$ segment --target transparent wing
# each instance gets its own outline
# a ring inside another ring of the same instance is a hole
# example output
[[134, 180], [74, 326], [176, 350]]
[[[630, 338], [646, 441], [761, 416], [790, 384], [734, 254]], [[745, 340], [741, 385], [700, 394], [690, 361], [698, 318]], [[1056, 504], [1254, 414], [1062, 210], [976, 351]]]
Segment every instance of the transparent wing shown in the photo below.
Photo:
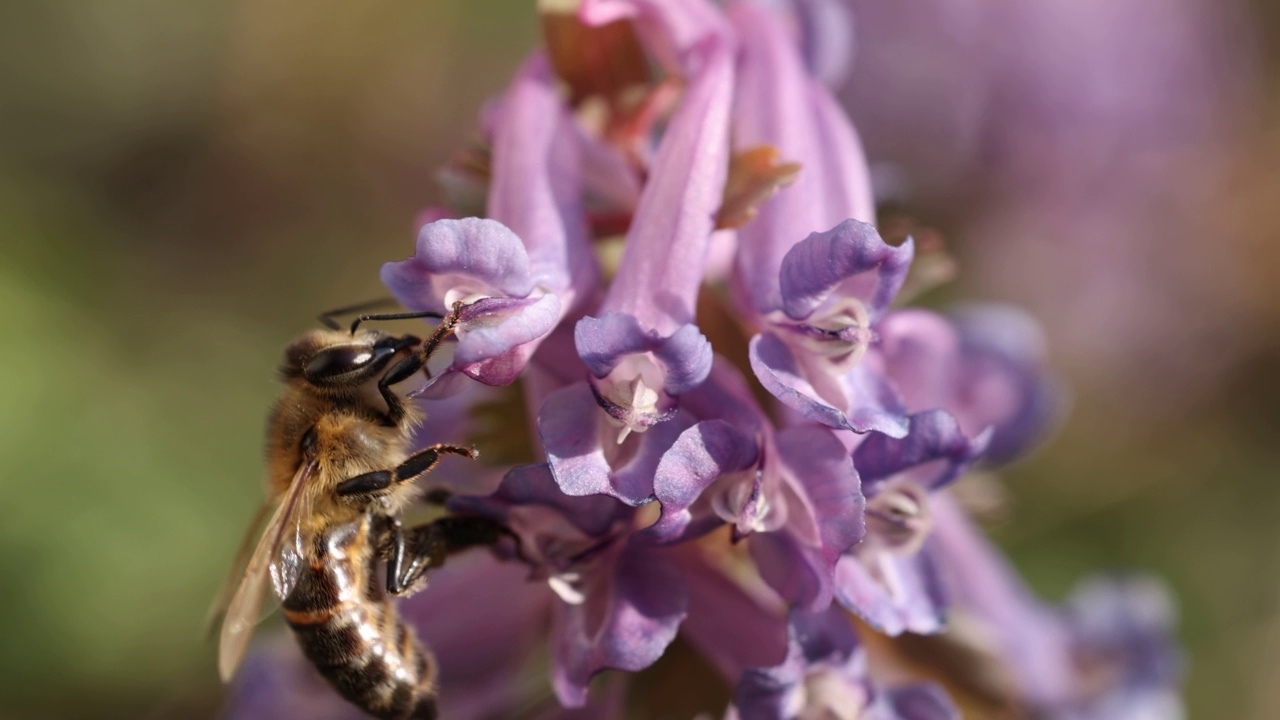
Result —
[[225, 616], [230, 599], [240, 583], [251, 552], [256, 548], [254, 541], [262, 537], [261, 527], [273, 505], [272, 500], [267, 500], [257, 510], [239, 546], [227, 576], [224, 580], [215, 599], [211, 605], [205, 621], [206, 633], [211, 639]]
[[[268, 522], [229, 603], [220, 633], [218, 664], [220, 677], [225, 683], [231, 679], [243, 658], [253, 628], [257, 622], [263, 594], [269, 575], [278, 593], [287, 594], [290, 577], [296, 580], [301, 553], [297, 511], [303, 491], [316, 466], [315, 459], [305, 463], [295, 475], [284, 497]], [[272, 569], [279, 564], [282, 569]]]

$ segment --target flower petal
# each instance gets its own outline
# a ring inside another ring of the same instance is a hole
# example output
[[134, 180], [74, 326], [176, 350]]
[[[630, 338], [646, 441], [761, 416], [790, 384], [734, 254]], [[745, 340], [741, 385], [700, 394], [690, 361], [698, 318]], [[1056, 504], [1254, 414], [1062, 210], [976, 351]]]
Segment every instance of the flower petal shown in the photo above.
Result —
[[[711, 528], [699, 526], [689, 528], [693, 516], [689, 509], [704, 489], [721, 476], [751, 467], [757, 462], [758, 451], [755, 439], [744, 434], [727, 422], [717, 419], [700, 422], [683, 432], [659, 462], [654, 475], [654, 493], [662, 508], [660, 519], [636, 535], [637, 540], [652, 542], [669, 542], [688, 538]], [[722, 523], [718, 518], [714, 518], [713, 527]]]
[[538, 420], [539, 433], [556, 483], [565, 494], [577, 496], [599, 494], [610, 495], [632, 505], [644, 504], [653, 499], [653, 482], [654, 472], [663, 454], [692, 420], [687, 418], [661, 424], [651, 430], [628, 439], [629, 446], [608, 450], [631, 450], [631, 456], [623, 462], [611, 461], [603, 441], [608, 420], [600, 413], [595, 394], [587, 383], [577, 383], [551, 393], [540, 410]]
[[791, 604], [807, 610], [820, 610], [830, 605], [833, 595], [833, 574], [828, 563], [819, 548], [804, 543], [794, 534], [776, 531], [755, 533], [750, 536], [749, 550], [760, 574], [767, 584]]
[[690, 640], [729, 682], [735, 682], [747, 668], [777, 665], [785, 658], [788, 644], [788, 632], [781, 603], [765, 589], [746, 585], [719, 568], [705, 565], [705, 556], [699, 553], [681, 553], [681, 568], [688, 584], [690, 601], [689, 613], [680, 630], [681, 636]]
[[959, 338], [954, 325], [941, 315], [927, 310], [913, 308], [890, 312], [877, 324], [876, 331], [880, 338], [879, 351], [887, 374], [909, 409], [915, 411], [939, 408], [957, 412], [955, 396], [959, 388], [958, 363], [960, 351]]
[[994, 426], [994, 436], [984, 461], [995, 464], [1004, 463], [1020, 455], [1047, 436], [1065, 410], [1066, 394], [1058, 380], [1047, 368], [1044, 334], [1034, 320], [1024, 312], [1010, 306], [976, 305], [961, 308], [952, 314], [960, 336], [963, 380], [971, 402], [955, 411], [966, 428]]
[[545, 336], [558, 322], [561, 306], [558, 298], [554, 294], [528, 298], [484, 298], [465, 306], [459, 313], [458, 345], [455, 351], [454, 362], [461, 365], [469, 365], [494, 358], [510, 351], [516, 347]]
[[492, 178], [488, 195], [487, 216], [506, 225], [521, 239], [528, 254], [531, 274], [539, 285], [560, 293], [574, 285], [581, 291], [594, 287], [598, 270], [588, 244], [586, 222], [582, 204], [581, 164], [577, 161], [578, 145], [574, 140], [574, 124], [559, 95], [551, 68], [544, 54], [536, 53], [526, 62], [503, 97], [494, 125]]
[[723, 197], [728, 165], [728, 125], [733, 69], [727, 46], [717, 38], [707, 38], [694, 49], [702, 62], [664, 133], [632, 222], [619, 266], [602, 306], [602, 312], [621, 312], [634, 316], [644, 328], [667, 337], [694, 320], [696, 299], [702, 281], [715, 217]]
[[466, 297], [446, 298], [450, 291], [470, 293], [487, 289], [510, 297], [526, 297], [534, 288], [528, 256], [520, 238], [498, 221], [479, 218], [437, 220], [424, 226], [419, 234], [415, 256], [405, 261], [388, 263], [383, 266], [382, 279], [399, 302], [412, 309], [446, 311], [449, 302]]
[[956, 479], [983, 453], [991, 438], [990, 429], [971, 439], [966, 436], [953, 416], [944, 410], [931, 410], [911, 416], [909, 432], [904, 438], [894, 438], [878, 433], [869, 434], [853, 452], [853, 463], [862, 476], [864, 492], [869, 496], [874, 495], [881, 483], [902, 472], [913, 471], [911, 479], [916, 486], [925, 490], [936, 489]]
[[788, 316], [797, 320], [805, 319], [838, 289], [840, 296], [856, 298], [865, 305], [873, 321], [886, 309], [905, 279], [914, 251], [910, 240], [898, 247], [887, 245], [872, 226], [856, 220], [848, 220], [825, 232], [815, 232], [794, 246], [783, 259], [780, 277], [783, 308]]
[[777, 665], [749, 669], [742, 674], [734, 693], [734, 706], [742, 720], [767, 720], [775, 718], [793, 718], [804, 711], [839, 710], [852, 713], [862, 709], [836, 700], [838, 707], [823, 708], [820, 704], [827, 698], [806, 698], [805, 679], [812, 673], [830, 673], [836, 676], [836, 682], [848, 686], [852, 696], [841, 699], [856, 702], [866, 699], [860, 663], [855, 662], [859, 647], [857, 635], [844, 615], [837, 608], [815, 613], [794, 609], [788, 616], [788, 648], [785, 659]]
[[[740, 248], [735, 269], [741, 302], [763, 317], [782, 308], [784, 296], [779, 284], [785, 255], [799, 241], [813, 231], [826, 229], [850, 218], [868, 222], [875, 221], [869, 172], [855, 131], [828, 91], [806, 66], [787, 11], [762, 3], [733, 3], [727, 10], [741, 41], [733, 121], [733, 143], [737, 152], [762, 145], [776, 148], [781, 159], [801, 166], [796, 181], [759, 206], [757, 218], [739, 230]], [[800, 19], [813, 19], [811, 13], [800, 13]]]
[[[919, 552], [906, 558], [887, 551], [844, 555], [836, 565], [835, 595], [840, 603], [857, 614], [880, 633], [896, 635], [906, 632], [929, 634], [941, 631], [944, 627], [947, 596], [930, 549], [931, 541]], [[875, 566], [875, 574], [870, 570], [869, 565]]]
[[844, 445], [827, 429], [811, 426], [797, 426], [784, 429], [777, 434], [776, 443], [779, 458], [786, 468], [787, 474], [797, 481], [804, 501], [816, 527], [822, 553], [830, 564], [828, 571], [833, 570], [836, 559], [861, 539], [864, 533], [863, 512], [865, 502], [858, 473]]
[[583, 605], [561, 605], [557, 642], [555, 646], [552, 679], [557, 696], [564, 705], [577, 708], [585, 703], [587, 685], [593, 676], [605, 669], [641, 670], [657, 660], [674, 638], [687, 613], [688, 597], [684, 579], [676, 567], [657, 553], [624, 543], [618, 555], [605, 558], [604, 576], [590, 589]]
[[846, 379], [850, 381], [850, 386], [859, 391], [856, 405], [851, 415], [821, 399], [816, 389], [804, 376], [791, 349], [770, 332], [752, 337], [749, 349], [751, 366], [757, 379], [772, 395], [807, 418], [833, 428], [865, 433], [874, 431], [897, 437], [906, 435], [907, 424], [890, 392], [881, 382], [877, 374], [869, 373], [860, 366], [854, 368]]
[[663, 389], [673, 395], [688, 391], [702, 382], [710, 372], [713, 356], [710, 344], [695, 325], [684, 325], [668, 336], [662, 337], [652, 332], [646, 332], [634, 316], [613, 312], [598, 317], [584, 317], [575, 327], [574, 338], [580, 356], [595, 378], [605, 378], [628, 355], [651, 353], [661, 362], [665, 372]]

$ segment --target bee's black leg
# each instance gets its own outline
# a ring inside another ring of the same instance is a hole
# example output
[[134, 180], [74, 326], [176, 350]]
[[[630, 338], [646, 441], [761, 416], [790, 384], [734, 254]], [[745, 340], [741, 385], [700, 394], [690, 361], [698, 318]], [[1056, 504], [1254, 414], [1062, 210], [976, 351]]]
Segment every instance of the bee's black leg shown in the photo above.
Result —
[[398, 595], [413, 587], [427, 570], [441, 566], [449, 555], [474, 547], [494, 545], [504, 538], [511, 538], [515, 544], [517, 556], [524, 557], [520, 538], [502, 523], [488, 518], [476, 516], [447, 516], [413, 528], [397, 532], [393, 540], [387, 563], [387, 591], [393, 595]]
[[436, 465], [443, 454], [453, 454], [471, 458], [478, 458], [478, 452], [473, 448], [447, 444], [436, 444], [422, 450], [411, 456], [393, 470], [380, 470], [358, 475], [341, 482], [336, 489], [337, 495], [345, 497], [376, 494], [386, 490], [393, 485], [411, 481], [428, 472]]
[[426, 367], [427, 362], [441, 343], [453, 332], [458, 320], [458, 314], [463, 304], [459, 302], [454, 304], [452, 311], [412, 355], [404, 358], [388, 370], [378, 382], [377, 387], [388, 408], [387, 423], [392, 426], [397, 426], [403, 421], [405, 413], [404, 402], [390, 387], [405, 380], [420, 370], [424, 370], [429, 380], [430, 374]]

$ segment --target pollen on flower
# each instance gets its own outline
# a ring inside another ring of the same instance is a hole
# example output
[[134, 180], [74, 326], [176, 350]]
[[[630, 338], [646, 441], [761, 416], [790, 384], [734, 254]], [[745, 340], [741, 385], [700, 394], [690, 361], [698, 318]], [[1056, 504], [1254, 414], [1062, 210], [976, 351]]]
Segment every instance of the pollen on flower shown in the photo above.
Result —
[[878, 494], [868, 499], [866, 512], [869, 541], [895, 554], [909, 555], [917, 553], [932, 530], [933, 522], [928, 509], [928, 502], [924, 492], [911, 483], [902, 483], [895, 486], [882, 489]]
[[456, 303], [460, 303], [465, 306], [486, 298], [492, 296], [481, 289], [465, 285], [458, 285], [446, 291], [443, 298], [445, 307], [453, 307]]
[[620, 416], [610, 415], [611, 419], [620, 429], [615, 443], [622, 444], [632, 432], [643, 433], [652, 425], [644, 422], [644, 418], [654, 417], [661, 412], [659, 406], [662, 399], [662, 370], [648, 353], [628, 356], [608, 376], [598, 383], [597, 390], [602, 398], [621, 409]]
[[799, 720], [860, 720], [866, 705], [866, 694], [858, 684], [851, 683], [832, 668], [820, 668], [807, 675], [803, 683], [802, 697], [795, 698], [800, 701], [797, 712], [793, 715]]
[[847, 372], [857, 365], [865, 355], [874, 337], [868, 312], [864, 304], [855, 297], [837, 297], [818, 309], [801, 324], [788, 319], [780, 312], [774, 314], [775, 323], [791, 331], [786, 334], [802, 350], [825, 359], [834, 374]]
[[547, 584], [558, 597], [566, 603], [572, 605], [581, 605], [585, 600], [585, 595], [576, 585], [582, 580], [577, 572], [566, 572], [550, 576], [547, 580]]

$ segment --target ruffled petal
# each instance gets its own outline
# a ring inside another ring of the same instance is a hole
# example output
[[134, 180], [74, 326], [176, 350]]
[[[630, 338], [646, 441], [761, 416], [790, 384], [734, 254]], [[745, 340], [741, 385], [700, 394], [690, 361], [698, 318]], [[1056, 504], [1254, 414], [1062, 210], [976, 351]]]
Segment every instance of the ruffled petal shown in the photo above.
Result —
[[608, 563], [594, 580], [582, 605], [561, 605], [552, 671], [553, 688], [563, 705], [577, 707], [585, 704], [587, 685], [593, 676], [605, 669], [639, 671], [655, 662], [674, 638], [687, 613], [688, 599], [684, 578], [675, 566], [657, 553], [624, 544], [617, 555], [603, 558]]
[[911, 416], [908, 435], [899, 439], [876, 433], [868, 435], [853, 452], [853, 463], [862, 477], [864, 492], [869, 496], [874, 495], [883, 482], [900, 473], [909, 472], [912, 483], [921, 489], [931, 490], [944, 486], [959, 477], [986, 449], [992, 434], [988, 429], [972, 439], [966, 436], [953, 416], [944, 410], [931, 410]]
[[440, 220], [423, 226], [419, 234], [415, 256], [405, 261], [386, 263], [382, 270], [382, 279], [400, 303], [412, 309], [445, 312], [454, 300], [463, 300], [474, 294], [496, 294], [521, 298], [528, 296], [534, 287], [528, 255], [520, 238], [498, 221], [478, 218]]
[[[747, 436], [723, 420], [708, 420], [700, 422], [683, 432], [659, 462], [654, 477], [654, 491], [662, 509], [658, 521], [635, 536], [641, 541], [670, 542], [687, 538], [711, 528], [690, 527], [693, 516], [689, 509], [707, 486], [722, 476], [744, 470], [754, 465], [759, 457], [755, 439]], [[717, 517], [711, 527], [721, 522]]]
[[[607, 435], [612, 428], [599, 411], [596, 395], [587, 383], [578, 383], [550, 393], [538, 416], [539, 432], [555, 482], [565, 494], [577, 496], [599, 494], [610, 495], [632, 505], [644, 504], [653, 499], [654, 472], [662, 456], [682, 431], [693, 423], [689, 419], [661, 424], [654, 430], [629, 438], [627, 446], [605, 445]], [[620, 459], [623, 453], [629, 453], [625, 460]]]
[[827, 232], [815, 232], [794, 246], [783, 259], [780, 278], [784, 312], [795, 321], [807, 318], [834, 294], [859, 300], [866, 308], [873, 322], [886, 309], [905, 279], [914, 251], [910, 240], [898, 247], [887, 245], [872, 226], [858, 220], [846, 220]]
[[816, 389], [805, 377], [791, 349], [774, 335], [765, 332], [752, 338], [749, 349], [751, 366], [756, 377], [765, 388], [782, 402], [807, 418], [833, 428], [849, 430], [860, 433], [877, 432], [896, 437], [903, 437], [907, 431], [906, 419], [894, 401], [891, 391], [882, 384], [877, 376], [857, 367], [851, 370], [847, 379], [854, 389], [860, 391], [850, 414], [821, 399]]
[[941, 631], [944, 627], [947, 598], [936, 563], [930, 552], [931, 542], [918, 553], [905, 557], [881, 550], [856, 555], [848, 554], [839, 559], [836, 569], [836, 596], [842, 605], [856, 613], [879, 632], [889, 635], [897, 635], [906, 632], [929, 634]]
[[705, 380], [711, 369], [713, 354], [710, 344], [694, 324], [681, 326], [669, 336], [663, 337], [651, 331], [645, 331], [634, 316], [618, 313], [607, 313], [598, 318], [585, 316], [575, 327], [574, 338], [580, 356], [594, 377], [605, 378], [629, 355], [649, 353], [660, 363], [663, 374], [661, 387], [667, 394], [678, 395], [691, 389]]
[[[551, 331], [559, 319], [561, 304], [555, 294], [526, 298], [489, 297], [467, 304], [459, 313], [459, 324], [456, 334], [458, 341], [453, 363], [464, 367], [493, 359], [544, 336]], [[507, 384], [513, 377], [503, 382], [487, 382], [492, 385]]]

